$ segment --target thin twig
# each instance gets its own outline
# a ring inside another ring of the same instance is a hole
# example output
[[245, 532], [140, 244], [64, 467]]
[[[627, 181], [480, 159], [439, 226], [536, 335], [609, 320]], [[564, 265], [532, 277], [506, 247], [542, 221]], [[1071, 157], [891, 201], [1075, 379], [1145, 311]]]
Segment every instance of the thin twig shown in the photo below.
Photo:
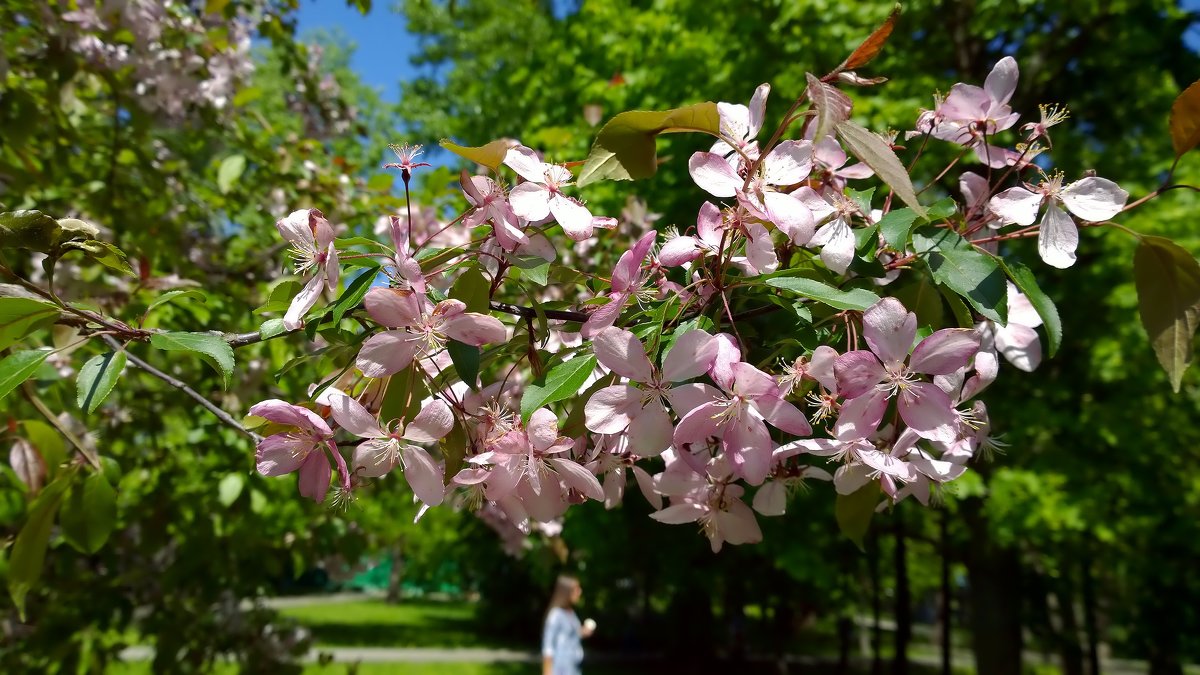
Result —
[[22, 394], [46, 420], [62, 434], [97, 471], [103, 471], [99, 459], [93, 451], [85, 446], [58, 418], [40, 399], [29, 382], [24, 381], [21, 388]]
[[[230, 415], [204, 396], [197, 392], [184, 382], [159, 370], [133, 354], [126, 350], [126, 355], [129, 362], [169, 385], [181, 391], [190, 397], [228, 426], [249, 437], [257, 443], [262, 440], [261, 436], [248, 430]], [[107, 344], [115, 350], [122, 350], [123, 346], [115, 339], [105, 334], [103, 338]]]
[[[533, 308], [492, 301], [490, 305], [490, 309], [530, 319], [538, 317], [538, 311]], [[585, 323], [589, 317], [588, 313], [574, 311], [546, 309], [541, 311], [542, 315], [549, 319], [561, 320], [578, 323]]]

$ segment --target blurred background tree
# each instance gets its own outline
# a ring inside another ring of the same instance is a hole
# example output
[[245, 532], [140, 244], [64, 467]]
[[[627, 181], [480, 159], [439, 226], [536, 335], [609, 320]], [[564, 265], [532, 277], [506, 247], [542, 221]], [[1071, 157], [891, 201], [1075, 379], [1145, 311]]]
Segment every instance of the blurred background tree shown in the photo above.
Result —
[[[1195, 373], [1172, 395], [1137, 321], [1130, 265], [1134, 240], [1112, 229], [1083, 239], [1079, 264], [1065, 274], [1045, 270], [1042, 283], [1063, 314], [1065, 344], [1036, 374], [1001, 378], [987, 398], [1009, 448], [944, 495], [941, 509], [899, 508], [876, 519], [864, 554], [837, 533], [826, 484], [793, 495], [787, 517], [762, 520], [765, 542], [713, 554], [694, 530], [656, 524], [634, 488], [618, 510], [591, 503], [570, 511], [561, 539], [534, 538], [510, 556], [492, 528], [465, 512], [442, 509], [414, 525], [410, 494], [386, 481], [344, 514], [299, 501], [291, 479], [265, 480], [252, 472], [250, 444], [161, 383], [134, 371], [99, 411], [66, 419], [119, 466], [117, 532], [97, 555], [55, 544], [24, 623], [5, 597], [0, 663], [7, 672], [100, 670], [131, 640], [157, 647], [156, 671], [206, 672], [220, 653], [233, 654], [247, 671], [278, 672], [307, 644], [258, 603], [316, 568], [343, 579], [363, 560], [393, 559], [393, 582], [478, 590], [482, 626], [533, 643], [553, 575], [566, 568], [582, 577], [589, 611], [602, 622], [597, 647], [664, 650], [692, 669], [750, 654], [812, 653], [845, 664], [862, 629], [903, 673], [907, 646], [919, 624], [946, 631], [939, 602], [952, 599], [956, 644], [970, 644], [982, 673], [1020, 673], [1022, 649], [1058, 654], [1065, 673], [1096, 673], [1100, 652], [1148, 660], [1155, 673], [1177, 673], [1200, 656], [1200, 586], [1191, 572], [1200, 556], [1199, 424]], [[286, 271], [274, 221], [295, 208], [318, 207], [347, 235], [372, 235], [375, 220], [402, 207], [393, 180], [376, 169], [398, 126], [410, 143], [450, 138], [471, 145], [512, 136], [560, 161], [583, 158], [600, 123], [623, 110], [668, 108], [705, 99], [745, 103], [759, 82], [772, 83], [768, 128], [803, 87], [804, 73], [828, 71], [889, 13], [890, 3], [697, 0], [534, 2], [408, 0], [397, 6], [422, 44], [416, 62], [430, 75], [404, 82], [398, 107], [384, 102], [351, 71], [345, 38], [327, 34], [305, 41], [294, 37], [297, 0], [209, 2], [90, 15], [73, 4], [7, 0], [0, 13], [0, 205], [88, 219], [132, 256], [138, 277], [122, 278], [82, 264], [57, 278], [61, 292], [136, 317], [163, 291], [197, 289], [204, 293], [157, 307], [145, 324], [185, 330], [255, 331]], [[1175, 95], [1200, 74], [1200, 61], [1184, 38], [1195, 22], [1192, 9], [1164, 0], [1039, 2], [909, 2], [889, 45], [865, 73], [891, 81], [854, 92], [858, 117], [902, 131], [956, 81], [980, 82], [997, 59], [1012, 53], [1022, 66], [1014, 107], [1030, 122], [1039, 103], [1066, 103], [1073, 119], [1055, 130], [1054, 163], [1072, 178], [1088, 168], [1121, 182], [1135, 197], [1156, 187], [1171, 158], [1165, 115]], [[314, 377], [348, 358], [334, 347], [300, 359], [304, 337], [295, 336], [242, 348], [235, 391], [199, 362], [145, 355], [237, 414], [262, 397], [302, 398]], [[676, 136], [660, 142], [666, 163], [653, 181], [597, 185], [586, 193], [597, 214], [636, 211], [625, 198], [635, 192], [662, 227], [694, 223], [698, 200], [684, 161], [703, 141]], [[1124, 222], [1138, 232], [1163, 234], [1198, 252], [1194, 196], [1175, 191]], [[4, 399], [5, 438], [39, 438], [42, 453], [67, 452], [24, 401]], [[10, 540], [26, 517], [26, 485], [6, 467], [0, 495], [0, 525]], [[435, 209], [458, 200], [453, 171], [444, 166], [422, 176], [416, 198]], [[150, 52], [170, 47], [201, 60], [154, 71]], [[950, 147], [935, 147], [920, 166], [928, 182], [954, 156]], [[74, 410], [71, 386], [42, 394], [55, 410]], [[1196, 184], [1200, 171], [1188, 156], [1176, 177]], [[745, 330], [769, 336], [769, 319]], [[951, 180], [931, 189], [956, 193]]]

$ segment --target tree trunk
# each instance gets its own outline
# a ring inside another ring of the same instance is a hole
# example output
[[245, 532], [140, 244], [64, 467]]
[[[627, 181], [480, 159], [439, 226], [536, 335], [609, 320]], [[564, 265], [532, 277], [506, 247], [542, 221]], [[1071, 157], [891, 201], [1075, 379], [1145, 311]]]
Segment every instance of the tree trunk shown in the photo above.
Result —
[[1079, 629], [1075, 611], [1074, 600], [1069, 577], [1065, 577], [1053, 582], [1057, 619], [1057, 638], [1062, 665], [1064, 675], [1084, 675], [1083, 651], [1079, 641]]
[[948, 516], [944, 507], [940, 512], [939, 525], [939, 547], [941, 558], [941, 585], [939, 618], [940, 622], [940, 633], [941, 667], [943, 675], [952, 675], [952, 600], [951, 567], [948, 527]]
[[896, 675], [908, 675], [909, 669], [908, 649], [912, 635], [912, 618], [911, 595], [908, 572], [906, 535], [901, 508], [897, 507], [893, 512], [895, 529], [894, 566], [896, 576], [894, 614], [896, 628], [894, 638], [894, 652], [891, 671]]
[[1099, 639], [1096, 613], [1093, 569], [1090, 555], [1085, 555], [1082, 560], [1082, 586], [1085, 630], [1087, 634], [1087, 658], [1089, 675], [1101, 675], [1101, 669], [1099, 654]]
[[391, 550], [391, 565], [386, 596], [386, 602], [390, 604], [395, 604], [400, 602], [401, 598], [401, 586], [403, 578], [404, 569], [403, 548], [403, 538], [399, 538], [393, 546]]
[[963, 517], [969, 531], [970, 543], [966, 550], [965, 561], [968, 569], [971, 635], [978, 675], [1019, 675], [1022, 671], [1021, 594], [1021, 561], [1016, 550], [999, 546], [991, 539], [986, 519], [982, 513], [982, 501], [977, 498], [962, 501]]
[[871, 629], [872, 675], [881, 675], [882, 671], [881, 647], [882, 641], [881, 618], [881, 600], [879, 566], [879, 554], [878, 537], [874, 529], [869, 534], [867, 553], [871, 580], [872, 624]]

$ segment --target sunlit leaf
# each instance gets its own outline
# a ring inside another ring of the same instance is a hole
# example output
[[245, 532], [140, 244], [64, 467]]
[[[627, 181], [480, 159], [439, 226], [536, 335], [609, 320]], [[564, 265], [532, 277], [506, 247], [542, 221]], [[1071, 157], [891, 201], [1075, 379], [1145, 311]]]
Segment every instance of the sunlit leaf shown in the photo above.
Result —
[[1157, 358], [1168, 375], [1173, 389], [1179, 391], [1184, 373], [1191, 363], [1193, 338], [1200, 321], [1200, 265], [1192, 255], [1168, 239], [1154, 236], [1142, 237], [1134, 257], [1134, 271], [1142, 323], [1150, 339]]
[[703, 132], [715, 136], [719, 135], [720, 123], [716, 103], [706, 102], [665, 111], [629, 111], [618, 114], [602, 127], [580, 172], [578, 184], [582, 186], [603, 180], [633, 180], [647, 178], [654, 175], [657, 169], [656, 140], [658, 134], [680, 132]]
[[1196, 147], [1200, 142], [1200, 81], [1196, 81], [1181, 93], [1175, 100], [1172, 106], [1169, 122], [1169, 127], [1174, 150], [1177, 157], [1182, 155]]
[[847, 120], [837, 125], [837, 134], [849, 152], [870, 167], [881, 180], [885, 183], [920, 217], [926, 217], [926, 210], [919, 203], [907, 171], [885, 140], [876, 134], [851, 121]]
[[90, 414], [104, 401], [114, 388], [124, 369], [127, 359], [124, 350], [97, 355], [90, 359], [80, 368], [77, 380], [77, 404], [81, 409]]

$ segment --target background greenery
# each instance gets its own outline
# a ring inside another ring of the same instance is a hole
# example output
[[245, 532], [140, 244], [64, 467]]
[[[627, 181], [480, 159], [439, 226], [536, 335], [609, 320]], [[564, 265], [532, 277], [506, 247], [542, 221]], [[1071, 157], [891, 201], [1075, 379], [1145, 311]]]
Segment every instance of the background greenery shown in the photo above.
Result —
[[[662, 652], [680, 669], [730, 662], [746, 654], [802, 653], [837, 661], [857, 643], [852, 625], [894, 620], [877, 654], [905, 653], [910, 632], [936, 622], [939, 593], [952, 593], [954, 642], [975, 651], [979, 672], [1020, 673], [1022, 650], [1053, 654], [1067, 673], [1092, 672], [1101, 653], [1146, 660], [1152, 672], [1173, 673], [1200, 657], [1200, 529], [1198, 381], [1193, 371], [1173, 395], [1137, 321], [1130, 237], [1110, 228], [1084, 237], [1077, 266], [1063, 273], [1038, 265], [1042, 286], [1057, 301], [1066, 328], [1062, 351], [1030, 376], [1007, 370], [986, 398], [1009, 449], [948, 490], [939, 509], [901, 507], [877, 520], [864, 555], [836, 532], [827, 485], [794, 496], [787, 517], [763, 520], [764, 543], [713, 554], [695, 530], [655, 524], [637, 494], [612, 512], [593, 502], [570, 511], [561, 543], [537, 541], [519, 558], [504, 553], [494, 533], [471, 515], [435, 508], [415, 527], [410, 497], [389, 481], [343, 514], [297, 499], [292, 479], [267, 480], [252, 473], [250, 444], [159, 382], [132, 371], [105, 405], [89, 416], [74, 408], [73, 387], [42, 376], [46, 402], [70, 414], [104, 455], [120, 465], [117, 533], [95, 556], [55, 545], [24, 624], [5, 598], [0, 664], [7, 672], [101, 670], [130, 641], [156, 646], [155, 671], [207, 671], [223, 652], [248, 671], [279, 672], [306, 645], [273, 610], [241, 602], [299, 588], [315, 568], [339, 580], [363, 557], [401, 559], [409, 582], [431, 586], [447, 581], [479, 594], [468, 625], [411, 627], [454, 644], [533, 644], [550, 580], [562, 568], [583, 578], [586, 611], [602, 624], [594, 649]], [[291, 35], [295, 0], [276, 1], [256, 24], [255, 71], [224, 110], [198, 107], [180, 119], [148, 111], [137, 104], [138, 72], [101, 69], [70, 51], [65, 27], [20, 19], [40, 10], [61, 16], [68, 3], [0, 1], [0, 204], [94, 221], [139, 263], [138, 281], [120, 281], [85, 263], [58, 278], [63, 294], [136, 318], [163, 289], [192, 280], [207, 292], [204, 302], [183, 300], [157, 308], [145, 325], [184, 330], [254, 331], [283, 265], [283, 248], [271, 224], [290, 209], [315, 206], [351, 234], [370, 235], [375, 218], [400, 206], [391, 180], [376, 171], [386, 142], [454, 140], [474, 146], [507, 135], [563, 161], [583, 158], [596, 130], [588, 114], [671, 107], [702, 100], [745, 102], [759, 82], [772, 83], [768, 128], [803, 87], [804, 73], [829, 71], [892, 9], [886, 2], [679, 0], [562, 3], [412, 0], [399, 4], [434, 76], [405, 83], [398, 107], [384, 103], [349, 70], [345, 46], [318, 39], [319, 49]], [[1091, 168], [1139, 196], [1154, 188], [1171, 162], [1165, 115], [1175, 95], [1200, 75], [1200, 59], [1182, 40], [1195, 16], [1166, 0], [909, 2], [889, 46], [864, 74], [889, 76], [886, 86], [856, 91], [856, 115], [875, 127], [911, 128], [918, 110], [956, 81], [980, 82], [997, 59], [1013, 53], [1022, 67], [1014, 107], [1032, 120], [1038, 103], [1065, 103], [1073, 118], [1055, 130], [1054, 164], [1072, 178]], [[310, 349], [296, 336], [239, 349], [236, 385], [228, 391], [202, 362], [144, 354], [238, 414], [262, 397], [300, 398], [314, 377], [346, 359], [334, 349], [294, 362]], [[681, 136], [661, 141], [662, 171], [650, 182], [597, 185], [586, 193], [595, 213], [618, 214], [634, 192], [665, 225], [693, 223], [698, 198], [683, 161], [703, 140]], [[1200, 250], [1194, 196], [1176, 190], [1122, 222], [1136, 231], [1170, 236], [1194, 253]], [[288, 614], [348, 645], [371, 634], [361, 607], [344, 626], [314, 610]], [[25, 520], [25, 488], [4, 468], [0, 526], [10, 539]], [[453, 201], [452, 170], [439, 168], [420, 179], [418, 200], [434, 205]], [[35, 412], [13, 397], [2, 401], [8, 435], [29, 435]], [[943, 146], [922, 161], [928, 181], [953, 155]], [[246, 160], [236, 181], [220, 181], [221, 167], [234, 155]], [[1200, 169], [1190, 155], [1175, 175], [1196, 184]], [[262, 4], [215, 3], [226, 17]], [[765, 319], [743, 330], [763, 336], [771, 327]], [[196, 49], [223, 39], [215, 28]], [[405, 642], [399, 631], [378, 640]]]

